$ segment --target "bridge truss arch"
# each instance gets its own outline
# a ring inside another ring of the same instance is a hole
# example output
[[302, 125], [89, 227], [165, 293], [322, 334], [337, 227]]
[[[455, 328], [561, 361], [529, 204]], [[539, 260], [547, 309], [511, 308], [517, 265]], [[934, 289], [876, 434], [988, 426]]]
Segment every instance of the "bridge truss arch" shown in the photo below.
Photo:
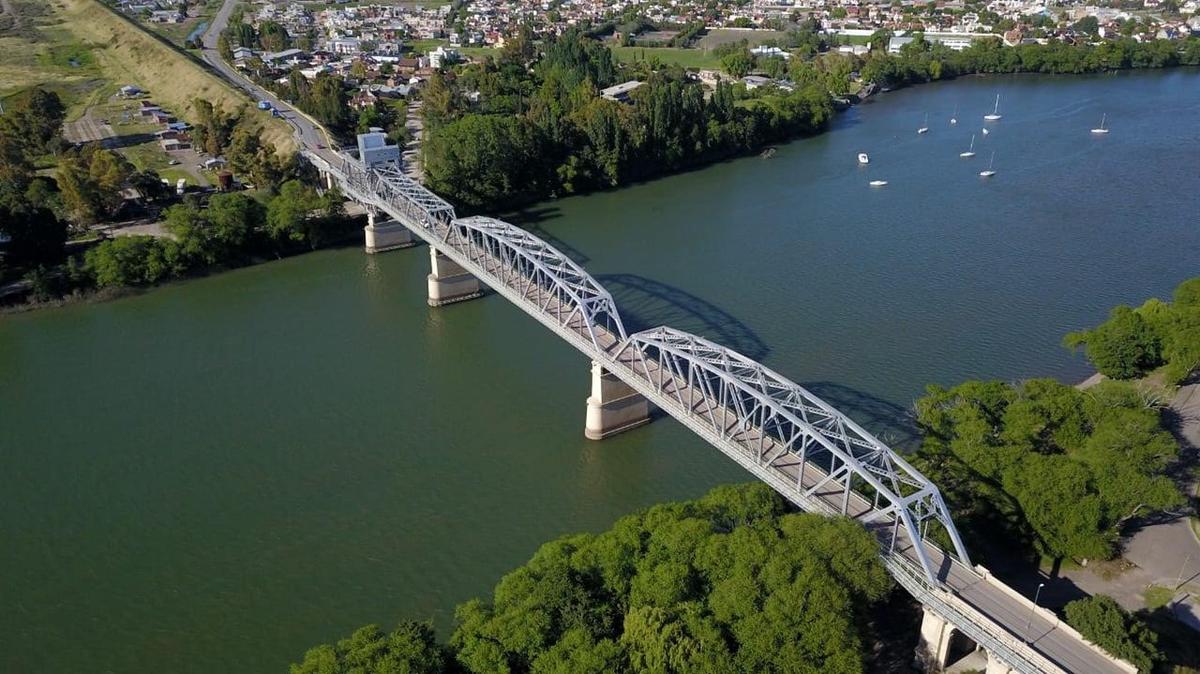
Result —
[[537, 304], [540, 311], [553, 317], [560, 326], [583, 334], [597, 351], [594, 357], [612, 353], [626, 340], [627, 334], [615, 302], [610, 293], [579, 265], [544, 240], [518, 227], [494, 218], [475, 216], [453, 220], [445, 230], [441, 238], [444, 244], [462, 253], [491, 272], [492, 278], [521, 293], [524, 298]]
[[[689, 333], [666, 326], [632, 334], [617, 354], [618, 360], [644, 381], [691, 413], [698, 408], [696, 391], [706, 400], [701, 412], [723, 442], [732, 442], [764, 468], [787, 466], [796, 475], [796, 487], [806, 501], [827, 504], [824, 509], [852, 515], [871, 530], [890, 525], [892, 549], [901, 530], [910, 541], [928, 579], [937, 585], [938, 573], [923, 544], [931, 521], [941, 525], [948, 535], [959, 561], [970, 566], [968, 555], [937, 486], [881, 441], [811, 392], [761, 364], [737, 352]], [[840, 493], [840, 508], [828, 508], [830, 493]], [[852, 495], [858, 507], [851, 509]]]

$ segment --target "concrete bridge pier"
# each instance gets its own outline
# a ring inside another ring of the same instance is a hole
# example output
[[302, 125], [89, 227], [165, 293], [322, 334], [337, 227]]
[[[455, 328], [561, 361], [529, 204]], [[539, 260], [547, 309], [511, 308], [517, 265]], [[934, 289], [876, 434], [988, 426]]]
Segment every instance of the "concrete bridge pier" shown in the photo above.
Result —
[[951, 638], [954, 626], [939, 615], [925, 608], [920, 629], [920, 636], [917, 651], [917, 660], [922, 670], [930, 672], [941, 672], [948, 664]]
[[368, 224], [364, 229], [365, 252], [371, 254], [415, 246], [417, 242], [410, 230], [398, 221], [390, 220], [386, 217], [379, 217], [377, 209], [368, 206]]
[[928, 609], [924, 609], [917, 652], [917, 663], [920, 668], [928, 672], [944, 672], [951, 674], [972, 671], [984, 671], [988, 674], [1013, 674], [1017, 671], [993, 654], [980, 646], [959, 631], [954, 625]]
[[435, 307], [479, 297], [482, 293], [480, 281], [431, 245], [430, 249], [431, 265], [431, 272], [428, 277], [428, 305]]
[[646, 423], [650, 420], [650, 403], [642, 396], [594, 360], [591, 366], [591, 394], [587, 401], [587, 408], [585, 426], [585, 438], [599, 440], [631, 429]]
[[1015, 674], [1016, 670], [1012, 668], [993, 654], [988, 651], [985, 674]]

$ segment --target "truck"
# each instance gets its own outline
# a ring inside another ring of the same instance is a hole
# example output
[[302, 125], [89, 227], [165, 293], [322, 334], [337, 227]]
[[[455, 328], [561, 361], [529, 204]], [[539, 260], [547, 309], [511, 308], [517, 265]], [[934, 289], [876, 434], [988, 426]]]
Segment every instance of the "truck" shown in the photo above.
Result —
[[273, 107], [269, 101], [265, 100], [260, 100], [257, 105], [258, 109], [266, 111], [267, 110], [271, 110]]

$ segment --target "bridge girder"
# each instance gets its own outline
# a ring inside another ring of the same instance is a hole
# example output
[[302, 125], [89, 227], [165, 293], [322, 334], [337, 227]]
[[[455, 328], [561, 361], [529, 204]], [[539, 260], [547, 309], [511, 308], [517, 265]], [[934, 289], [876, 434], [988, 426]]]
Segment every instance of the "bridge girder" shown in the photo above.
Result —
[[[800, 461], [801, 472], [809, 462], [825, 471], [827, 477], [805, 490], [808, 497], [832, 482], [844, 490], [843, 514], [857, 479], [869, 486], [874, 496], [858, 495], [875, 505], [859, 519], [865, 524], [890, 518], [896, 526], [903, 526], [930, 580], [938, 576], [920, 542], [926, 540], [921, 527], [933, 519], [945, 529], [961, 562], [970, 566], [969, 557], [936, 485], [881, 441], [811, 392], [761, 364], [737, 352], [687, 332], [664, 326], [632, 334], [617, 354], [617, 358], [629, 360], [636, 373], [657, 384], [664, 395], [668, 379], [686, 382], [727, 412], [716, 413], [711, 405], [707, 410], [711, 425], [730, 441], [737, 442], [769, 465], [785, 459]], [[692, 402], [683, 400], [678, 386], [671, 387], [679, 403], [690, 407]]]

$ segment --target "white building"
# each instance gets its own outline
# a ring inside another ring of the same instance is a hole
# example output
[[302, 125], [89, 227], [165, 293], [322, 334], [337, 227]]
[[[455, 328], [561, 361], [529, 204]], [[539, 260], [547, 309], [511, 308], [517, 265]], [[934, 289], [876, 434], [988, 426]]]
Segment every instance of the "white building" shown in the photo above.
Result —
[[443, 46], [439, 46], [428, 54], [430, 67], [437, 69], [447, 65], [455, 63], [460, 60], [460, 55], [458, 51], [454, 49], [448, 49]]
[[393, 164], [399, 166], [401, 158], [399, 146], [387, 144], [387, 135], [381, 128], [372, 127], [369, 133], [359, 134], [357, 138], [360, 160], [366, 167], [372, 167], [384, 164]]

